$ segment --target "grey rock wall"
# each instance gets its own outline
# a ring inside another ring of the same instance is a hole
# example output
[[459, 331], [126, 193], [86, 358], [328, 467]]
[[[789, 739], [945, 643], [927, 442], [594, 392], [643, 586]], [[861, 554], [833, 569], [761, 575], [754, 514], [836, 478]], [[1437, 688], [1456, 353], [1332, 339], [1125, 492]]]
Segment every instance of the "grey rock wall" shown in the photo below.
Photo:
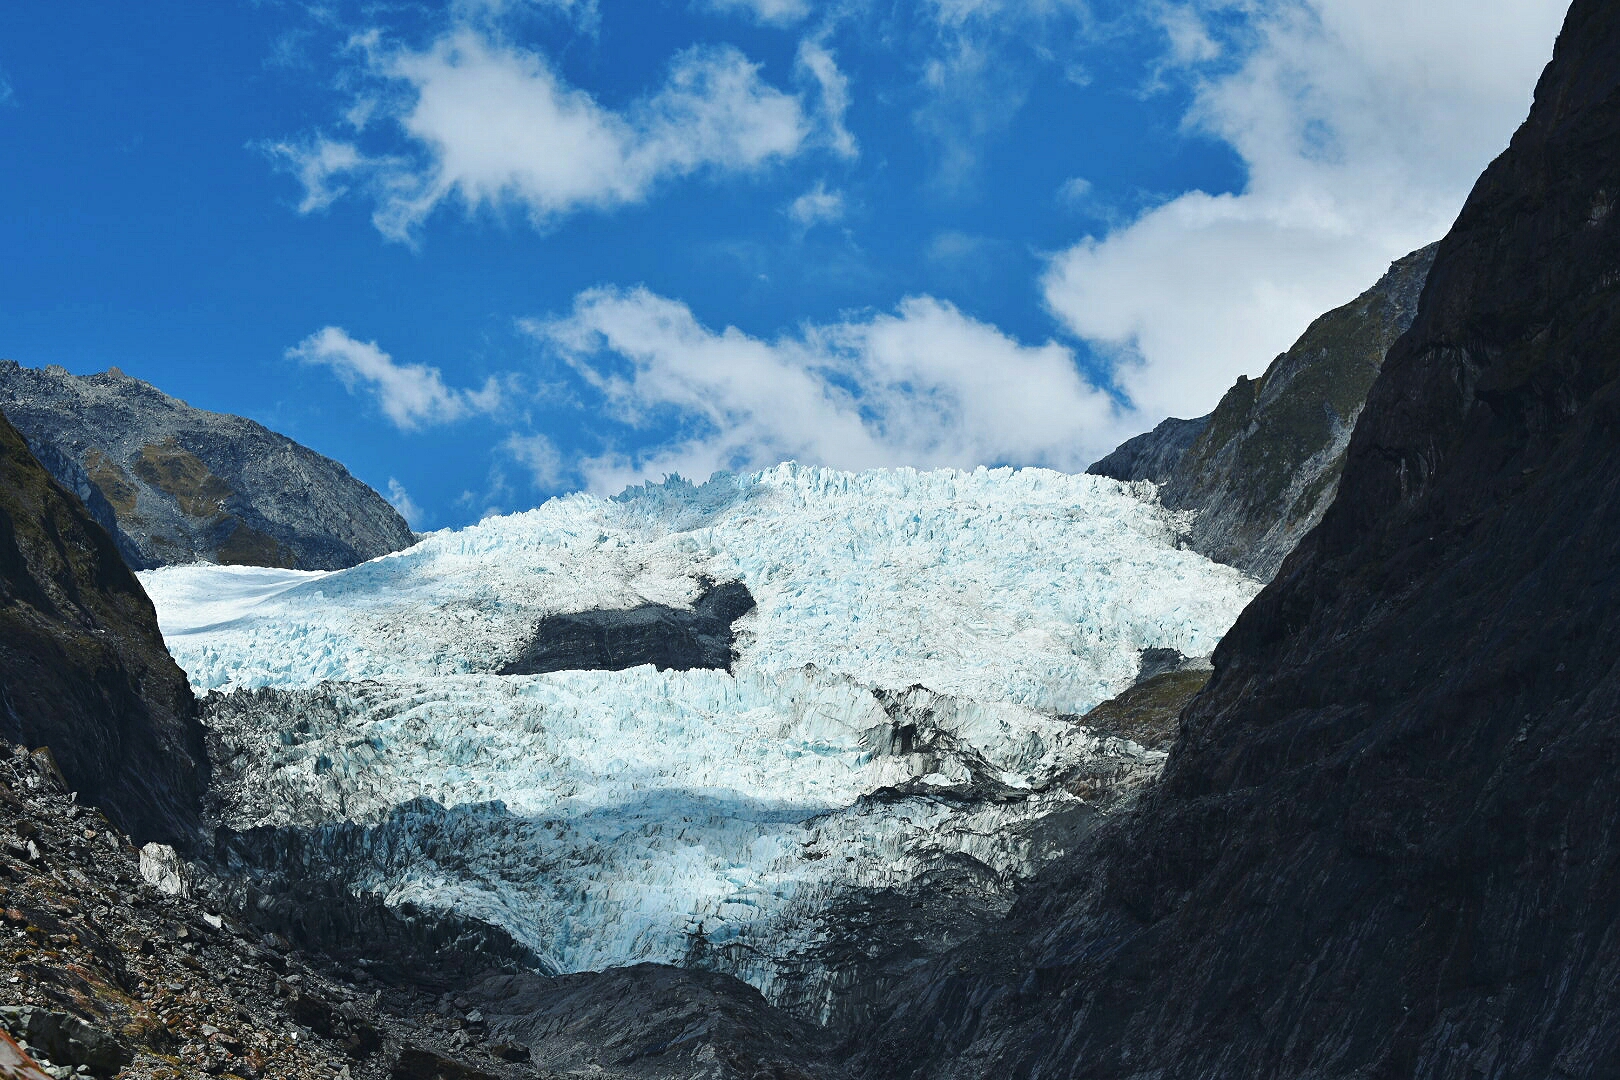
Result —
[[83, 500], [93, 516], [113, 533], [123, 558], [135, 569], [198, 561], [315, 569], [340, 569], [411, 545], [415, 537], [393, 506], [339, 464], [247, 419], [197, 409], [115, 369], [82, 378], [57, 367], [34, 369], [0, 360], [0, 405], [53, 476]]

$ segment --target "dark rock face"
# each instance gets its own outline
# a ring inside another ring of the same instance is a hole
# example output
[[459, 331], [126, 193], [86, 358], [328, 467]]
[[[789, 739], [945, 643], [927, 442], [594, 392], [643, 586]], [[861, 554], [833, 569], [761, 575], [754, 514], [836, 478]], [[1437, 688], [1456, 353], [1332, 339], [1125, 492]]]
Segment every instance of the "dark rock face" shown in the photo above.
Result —
[[[365, 865], [358, 851], [377, 841], [383, 830], [346, 822], [313, 829], [265, 827], [241, 832], [217, 830], [210, 872], [211, 893], [261, 929], [282, 935], [294, 945], [345, 964], [362, 964], [374, 975], [440, 994], [496, 970], [547, 970], [539, 958], [498, 927], [456, 913], [424, 910], [410, 904], [391, 905], [342, 879], [335, 867]], [[444, 816], [444, 810], [424, 801], [424, 805], [407, 804], [396, 811], [396, 817]]]
[[1240, 378], [1208, 419], [1207, 425], [1165, 479], [1160, 498], [1171, 509], [1198, 511], [1189, 538], [1192, 548], [1263, 580], [1270, 579], [1301, 537], [1314, 526], [1334, 499], [1352, 431], [1390, 346], [1411, 324], [1436, 251], [1433, 244], [1398, 260], [1380, 281], [1354, 301], [1318, 318], [1290, 350], [1277, 358], [1258, 381]]
[[415, 537], [394, 508], [337, 463], [246, 419], [198, 410], [116, 370], [79, 378], [57, 367], [31, 369], [0, 360], [0, 405], [59, 483], [78, 494], [96, 519], [112, 532], [126, 561], [135, 569], [197, 561], [337, 570], [411, 545]]
[[1210, 420], [1210, 415], [1190, 420], [1168, 418], [1150, 431], [1127, 440], [1109, 454], [1091, 465], [1086, 472], [1126, 482], [1145, 481], [1163, 483], [1170, 478], [1183, 456], [1204, 431]]
[[643, 963], [633, 967], [547, 978], [533, 975], [495, 976], [467, 992], [487, 1016], [491, 1038], [528, 1046], [535, 1066], [547, 1075], [600, 1075], [625, 1078], [712, 1077], [716, 1080], [748, 1080], [764, 1076], [780, 1080], [835, 1080], [848, 1074], [830, 1063], [830, 1040], [825, 1032], [771, 1007], [756, 989], [726, 975]]
[[524, 675], [566, 670], [619, 670], [651, 663], [661, 670], [720, 669], [729, 671], [735, 658], [733, 623], [755, 607], [755, 600], [742, 582], [710, 583], [689, 611], [660, 604], [645, 604], [628, 610], [600, 610], [544, 617], [524, 651], [497, 673], [505, 675]]
[[1576, 0], [1528, 121], [1483, 177], [1438, 253], [1417, 321], [1389, 354], [1352, 440], [1338, 499], [1220, 645], [1210, 686], [1189, 706], [1162, 780], [1127, 814], [1028, 894], [1008, 924], [913, 982], [860, 1051], [867, 1076], [945, 1076], [1545, 1079], [1620, 1074], [1620, 719], [1620, 350], [1620, 65], [1620, 7], [1602, 0]]
[[1241, 377], [1209, 416], [1193, 420], [1167, 419], [1152, 431], [1132, 438], [1086, 471], [1124, 481], [1146, 480], [1161, 484], [1161, 500], [1171, 509], [1197, 511], [1188, 539], [1193, 549], [1264, 580], [1272, 577], [1293, 547], [1320, 519], [1336, 493], [1351, 433], [1390, 345], [1411, 325], [1436, 250], [1434, 244], [1398, 260], [1380, 281], [1354, 301], [1318, 318], [1289, 351], [1277, 357], [1258, 381]]
[[206, 785], [207, 761], [196, 706], [184, 675], [165, 650], [151, 602], [118, 553], [109, 534], [35, 460], [21, 435], [0, 417], [0, 737], [50, 749], [67, 783], [137, 837], [183, 842], [197, 830], [199, 800]]

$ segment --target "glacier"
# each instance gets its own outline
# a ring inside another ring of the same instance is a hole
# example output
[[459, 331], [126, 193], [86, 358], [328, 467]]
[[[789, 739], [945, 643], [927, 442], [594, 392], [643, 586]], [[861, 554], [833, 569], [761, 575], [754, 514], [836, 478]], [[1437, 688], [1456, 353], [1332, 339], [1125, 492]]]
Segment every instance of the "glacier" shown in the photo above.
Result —
[[[339, 572], [194, 565], [142, 573], [170, 649], [205, 699], [219, 817], [231, 829], [271, 828], [296, 838], [307, 866], [393, 903], [454, 912], [500, 926], [557, 972], [693, 959], [734, 971], [779, 1001], [824, 1018], [839, 983], [819, 914], [845, 894], [908, 888], [946, 861], [970, 866], [1004, 896], [1068, 842], [1056, 823], [1084, 800], [1065, 780], [1081, 765], [1149, 776], [1163, 755], [1090, 731], [1074, 719], [1134, 681], [1143, 648], [1207, 655], [1259, 584], [1180, 546], [1188, 521], [1158, 506], [1151, 486], [1035, 469], [836, 471], [788, 464], [750, 475], [644, 485], [607, 499], [576, 493], [528, 511], [426, 536], [415, 547]], [[547, 615], [691, 603], [715, 580], [745, 583], [757, 606], [738, 620], [732, 671], [628, 669], [497, 676]]]

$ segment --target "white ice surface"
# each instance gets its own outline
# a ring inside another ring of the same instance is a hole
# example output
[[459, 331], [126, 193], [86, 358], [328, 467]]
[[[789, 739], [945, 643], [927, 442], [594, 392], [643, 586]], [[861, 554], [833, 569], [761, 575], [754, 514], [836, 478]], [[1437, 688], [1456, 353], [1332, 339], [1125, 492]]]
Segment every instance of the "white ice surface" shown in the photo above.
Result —
[[1257, 587], [1236, 571], [1176, 547], [1174, 517], [1111, 479], [1038, 470], [837, 472], [788, 464], [751, 476], [721, 476], [699, 487], [679, 482], [633, 489], [612, 501], [579, 494], [459, 531], [432, 534], [413, 548], [348, 570], [294, 580], [286, 572], [193, 566], [143, 573], [173, 652], [198, 689], [309, 685], [320, 680], [490, 672], [517, 653], [541, 615], [648, 603], [687, 604], [701, 591], [700, 576], [746, 582], [759, 606], [739, 623], [741, 666], [776, 672], [813, 664], [874, 686], [926, 685], [936, 691], [983, 700], [1007, 700], [1057, 712], [1082, 712], [1130, 683], [1142, 647], [1173, 647], [1189, 655], [1207, 654]]
[[[1128, 685], [1146, 646], [1207, 654], [1258, 586], [1176, 544], [1179, 523], [1142, 491], [1102, 478], [1032, 470], [844, 473], [786, 465], [752, 476], [639, 488], [609, 501], [579, 494], [459, 531], [435, 533], [407, 551], [328, 575], [227, 567], [178, 567], [143, 573], [171, 649], [199, 689], [273, 687], [283, 692], [212, 721], [238, 755], [217, 777], [236, 827], [269, 824], [316, 829], [346, 820], [370, 827], [351, 881], [393, 901], [451, 908], [501, 924], [561, 970], [680, 958], [697, 923], [713, 941], [744, 940], [758, 960], [741, 973], [770, 992], [781, 957], [809, 947], [795, 936], [816, 901], [847, 887], [897, 885], [954, 851], [1014, 878], [1035, 868], [1015, 826], [1074, 799], [1046, 781], [1087, 756], [1121, 752], [1051, 714], [1082, 712]], [[707, 578], [746, 582], [759, 606], [740, 621], [736, 673], [635, 670], [502, 677], [487, 674], [518, 653], [544, 614], [691, 602]], [[998, 807], [916, 797], [898, 802], [859, 801], [864, 794], [915, 779], [938, 790], [966, 784], [975, 769], [1000, 783], [1043, 793]], [[872, 691], [916, 686], [904, 718], [946, 735], [949, 753], [896, 754], [886, 739], [895, 722]]]

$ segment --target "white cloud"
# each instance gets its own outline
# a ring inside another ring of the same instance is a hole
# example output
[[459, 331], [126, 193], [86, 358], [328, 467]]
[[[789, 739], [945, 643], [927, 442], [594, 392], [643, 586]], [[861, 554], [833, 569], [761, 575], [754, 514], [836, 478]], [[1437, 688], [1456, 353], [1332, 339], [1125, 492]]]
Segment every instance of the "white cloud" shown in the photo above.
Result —
[[1197, 93], [1187, 126], [1230, 143], [1248, 167], [1248, 183], [1239, 195], [1183, 194], [1101, 239], [1088, 239], [1053, 258], [1044, 282], [1046, 303], [1074, 332], [1120, 357], [1119, 385], [1151, 420], [1170, 413], [1186, 416], [1206, 412], [1238, 373], [1257, 373], [1321, 312], [1346, 301], [1377, 279], [1391, 260], [1444, 234], [1480, 170], [1500, 151], [1527, 110], [1537, 74], [1547, 59], [1568, 0], [1272, 0], [1240, 6], [1250, 15], [1218, 73], [1205, 75], [1200, 65], [1223, 51], [1201, 13], [1239, 8], [1228, 0], [1164, 8], [1172, 62], [1187, 65]]
[[936, 298], [905, 299], [896, 311], [805, 329], [769, 342], [730, 328], [717, 332], [702, 325], [684, 304], [641, 290], [598, 289], [580, 295], [566, 318], [526, 323], [527, 329], [556, 349], [604, 398], [609, 415], [640, 428], [672, 423], [682, 433], [635, 456], [613, 452], [582, 464], [583, 477], [597, 491], [616, 491], [626, 484], [672, 472], [702, 478], [719, 469], [753, 469], [789, 458], [853, 469], [897, 465], [970, 467], [988, 463], [1043, 464], [1075, 470], [1117, 442], [1122, 423], [1109, 398], [1081, 379], [1072, 352], [1058, 345], [1026, 346]]
[[809, 15], [811, 8], [809, 0], [707, 0], [707, 6], [712, 10], [724, 13], [737, 13], [747, 15], [757, 22], [768, 25], [785, 26], [800, 22]]
[[820, 90], [819, 114], [828, 145], [841, 157], [852, 159], [858, 155], [858, 144], [846, 125], [844, 119], [850, 100], [848, 79], [838, 67], [834, 55], [818, 42], [807, 39], [800, 43], [796, 59], [796, 66], [814, 80]]
[[828, 190], [824, 181], [818, 181], [812, 189], [794, 199], [787, 209], [788, 216], [803, 230], [820, 223], [829, 223], [841, 220], [845, 212], [845, 202], [842, 192]]
[[398, 429], [409, 431], [430, 425], [455, 421], [471, 415], [494, 412], [501, 405], [501, 388], [493, 377], [478, 391], [446, 387], [440, 369], [419, 364], [400, 365], [374, 342], [357, 341], [340, 327], [326, 326], [287, 351], [287, 356], [305, 363], [330, 367], [352, 394], [363, 390], [372, 395], [385, 415]]
[[404, 486], [396, 478], [390, 477], [388, 481], [388, 501], [406, 520], [413, 530], [419, 529], [425, 520], [423, 508], [413, 500]]
[[513, 433], [502, 442], [501, 447], [508, 455], [528, 472], [535, 487], [545, 489], [555, 489], [564, 483], [566, 472], [561, 454], [551, 440], [540, 434], [521, 435]]
[[[762, 82], [757, 66], [732, 47], [693, 48], [674, 57], [664, 86], [621, 112], [606, 109], [588, 94], [566, 83], [541, 54], [509, 45], [464, 24], [423, 51], [384, 52], [374, 39], [359, 39], [369, 75], [386, 82], [395, 94], [357, 94], [366, 121], [374, 128], [373, 103], [406, 135], [413, 156], [368, 156], [351, 144], [319, 139], [307, 149], [277, 147], [306, 184], [305, 211], [322, 207], [343, 193], [339, 178], [364, 188], [377, 203], [373, 221], [389, 237], [403, 240], [442, 203], [455, 198], [469, 210], [518, 206], [540, 227], [573, 211], [639, 202], [662, 180], [704, 172], [749, 172], [799, 153], [812, 129], [801, 99]], [[832, 101], [823, 83], [823, 102]]]
[[348, 187], [336, 178], [353, 174], [367, 163], [354, 144], [320, 137], [303, 144], [280, 142], [265, 145], [264, 149], [273, 159], [282, 164], [298, 178], [304, 189], [304, 195], [298, 206], [298, 211], [303, 214], [325, 209], [347, 192]]
[[1085, 205], [1094, 189], [1091, 181], [1082, 177], [1073, 177], [1066, 181], [1059, 187], [1057, 195], [1059, 202], [1071, 207], [1076, 207]]

